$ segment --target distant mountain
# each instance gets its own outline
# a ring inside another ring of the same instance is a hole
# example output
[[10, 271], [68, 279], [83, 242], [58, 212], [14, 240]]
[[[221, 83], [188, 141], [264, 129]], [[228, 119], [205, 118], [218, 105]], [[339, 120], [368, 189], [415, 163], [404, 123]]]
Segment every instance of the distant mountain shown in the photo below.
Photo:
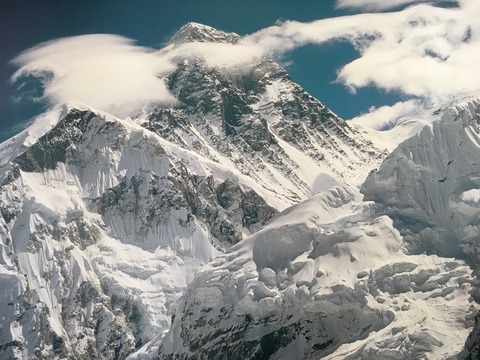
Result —
[[[40, 116], [28, 129], [0, 145], [0, 299], [0, 358], [166, 359], [239, 358], [391, 358], [446, 357], [460, 352], [474, 322], [477, 279], [469, 266], [476, 268], [476, 240], [478, 216], [477, 181], [478, 104], [474, 102], [448, 109], [442, 119], [402, 144], [389, 155], [383, 135], [348, 124], [294, 82], [280, 66], [266, 57], [244, 65], [212, 67], [198, 55], [177, 56], [177, 68], [164, 80], [179, 104], [172, 107], [150, 105], [132, 118], [120, 119], [87, 105], [72, 102]], [[240, 36], [191, 22], [180, 29], [166, 46], [164, 52], [189, 42], [239, 43]]]

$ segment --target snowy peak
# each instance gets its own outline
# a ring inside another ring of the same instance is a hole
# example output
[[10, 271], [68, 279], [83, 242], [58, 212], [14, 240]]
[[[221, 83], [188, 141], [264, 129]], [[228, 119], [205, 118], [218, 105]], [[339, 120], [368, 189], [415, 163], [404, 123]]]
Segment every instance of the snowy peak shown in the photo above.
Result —
[[[354, 170], [352, 163], [377, 165], [386, 154], [382, 149], [375, 146], [292, 80], [279, 65], [268, 59], [262, 59], [238, 69], [213, 68], [208, 66], [200, 59], [186, 59], [179, 63], [176, 71], [168, 77], [167, 82], [170, 90], [183, 105], [173, 111], [159, 108], [148, 118], [149, 122], [142, 125], [173, 142], [180, 143], [189, 148], [202, 136], [205, 145], [227, 156], [241, 172], [247, 174], [267, 187], [279, 186], [283, 189], [281, 193], [297, 201], [337, 182], [319, 181], [333, 176], [348, 182], [358, 182], [369, 173], [360, 174], [369, 167], [361, 166]], [[245, 154], [250, 160], [245, 162]]]
[[395, 221], [395, 226], [401, 230], [410, 251], [416, 253], [426, 252], [450, 256], [473, 256], [472, 263], [477, 263], [478, 235], [479, 231], [478, 218], [480, 207], [478, 196], [480, 184], [480, 168], [479, 164], [480, 152], [480, 102], [470, 101], [446, 110], [440, 121], [433, 123], [432, 127], [426, 127], [417, 135], [404, 142], [388, 156], [377, 171], [371, 173], [362, 187], [366, 199], [375, 201], [380, 208], [380, 212], [387, 213]]
[[193, 42], [205, 42], [226, 43], [237, 44], [241, 38], [238, 34], [234, 33], [229, 33], [221, 31], [209, 26], [193, 22], [190, 22], [180, 28], [174, 35], [169, 42], [169, 44], [179, 44]]

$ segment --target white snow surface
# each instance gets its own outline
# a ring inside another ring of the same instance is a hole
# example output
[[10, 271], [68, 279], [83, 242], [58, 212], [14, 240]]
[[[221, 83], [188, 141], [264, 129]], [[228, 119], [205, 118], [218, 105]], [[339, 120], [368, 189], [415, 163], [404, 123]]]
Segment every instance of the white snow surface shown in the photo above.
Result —
[[[249, 316], [253, 325], [243, 335], [253, 339], [292, 323], [289, 317], [302, 313], [305, 318], [315, 322], [316, 314], [329, 318], [338, 332], [340, 346], [330, 353], [311, 353], [310, 338], [298, 334], [287, 347], [281, 347], [272, 355], [272, 359], [324, 357], [330, 359], [411, 359], [423, 356], [428, 359], [437, 359], [455, 355], [460, 351], [470, 330], [465, 324], [465, 316], [472, 318], [476, 305], [470, 299], [471, 269], [462, 261], [430, 255], [406, 255], [402, 250], [402, 238], [387, 216], [375, 218], [371, 203], [362, 202], [357, 189], [336, 186], [284, 211], [261, 230], [233, 247], [200, 270], [182, 299], [172, 327], [162, 341], [163, 354], [189, 354], [188, 341], [206, 338], [203, 349], [221, 352], [222, 347], [213, 339], [208, 340], [209, 331], [225, 334], [236, 331], [234, 324]], [[333, 317], [351, 306], [360, 306], [364, 314], [383, 314], [383, 320], [375, 322], [374, 315], [356, 319], [375, 330], [363, 335], [348, 336], [351, 318], [347, 316]], [[215, 325], [196, 328], [195, 324], [212, 321]], [[348, 298], [340, 288], [350, 289]], [[185, 341], [185, 326], [190, 330]], [[231, 309], [226, 318], [224, 309]], [[264, 320], [268, 325], [262, 326]]]
[[409, 248], [414, 251], [437, 251], [449, 256], [458, 256], [462, 254], [474, 254], [478, 245], [478, 218], [480, 211], [480, 205], [477, 200], [480, 186], [480, 149], [479, 145], [480, 133], [479, 113], [480, 101], [475, 100], [461, 103], [446, 110], [441, 119], [404, 142], [387, 157], [378, 170], [370, 175], [362, 186], [362, 191], [368, 199], [373, 200], [382, 206], [382, 212], [390, 214], [399, 227], [404, 229]]

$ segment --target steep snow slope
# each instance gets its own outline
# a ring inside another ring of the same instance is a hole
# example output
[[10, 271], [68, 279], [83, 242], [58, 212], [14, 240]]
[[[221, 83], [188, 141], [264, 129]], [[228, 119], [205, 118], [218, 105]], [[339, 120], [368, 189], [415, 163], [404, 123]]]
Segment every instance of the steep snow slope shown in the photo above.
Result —
[[376, 202], [379, 206], [379, 212], [389, 214], [404, 235], [409, 251], [418, 253], [423, 251], [457, 257], [467, 256], [474, 264], [478, 263], [478, 247], [480, 203], [477, 196], [480, 185], [480, 103], [478, 100], [464, 103], [448, 109], [439, 121], [403, 143], [389, 155], [377, 171], [369, 175], [362, 188], [365, 198]]

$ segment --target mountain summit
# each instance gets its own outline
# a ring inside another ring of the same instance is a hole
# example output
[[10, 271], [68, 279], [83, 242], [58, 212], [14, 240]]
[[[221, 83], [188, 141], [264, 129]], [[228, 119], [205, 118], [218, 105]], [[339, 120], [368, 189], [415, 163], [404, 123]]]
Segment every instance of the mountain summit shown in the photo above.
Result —
[[178, 44], [192, 42], [204, 42], [227, 43], [235, 44], [239, 42], [241, 38], [238, 34], [234, 33], [228, 33], [221, 31], [209, 26], [193, 22], [190, 22], [180, 28], [173, 36], [170, 40], [168, 44]]

